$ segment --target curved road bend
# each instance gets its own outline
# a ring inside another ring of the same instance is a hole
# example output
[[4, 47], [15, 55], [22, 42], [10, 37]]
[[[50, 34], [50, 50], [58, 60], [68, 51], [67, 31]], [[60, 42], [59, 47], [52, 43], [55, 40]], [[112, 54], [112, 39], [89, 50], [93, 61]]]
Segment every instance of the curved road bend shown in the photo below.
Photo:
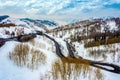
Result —
[[64, 40], [66, 43], [69, 54], [70, 57], [75, 58], [76, 58], [74, 54], [75, 54], [75, 48], [68, 43], [68, 42]]
[[46, 34], [43, 34], [43, 35], [51, 40], [55, 43], [56, 50], [56, 54], [61, 58], [65, 58], [66, 57], [62, 54], [59, 43], [57, 41]]
[[[120, 74], [120, 67], [116, 65], [112, 64], [99, 62], [85, 59], [80, 56], [79, 59], [85, 61], [89, 61], [91, 66], [105, 70], [111, 72]], [[69, 53], [70, 57], [75, 58], [76, 58], [74, 55], [75, 51], [75, 48], [66, 41], [64, 42], [66, 42]], [[114, 68], [112, 69], [106, 68], [109, 67]], [[106, 67], [104, 67], [105, 65]]]
[[[110, 72], [120, 74], [120, 66], [113, 64], [101, 62], [93, 61], [89, 60], [90, 62], [90, 64], [91, 66], [99, 68]], [[106, 68], [109, 67], [111, 67], [113, 69]], [[106, 67], [104, 67], [105, 65]]]

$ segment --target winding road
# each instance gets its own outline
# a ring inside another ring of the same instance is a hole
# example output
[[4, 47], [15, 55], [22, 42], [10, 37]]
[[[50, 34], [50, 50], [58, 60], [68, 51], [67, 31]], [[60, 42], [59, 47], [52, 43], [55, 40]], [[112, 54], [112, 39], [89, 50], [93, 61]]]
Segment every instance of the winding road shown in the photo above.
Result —
[[43, 35], [51, 40], [55, 43], [56, 50], [56, 54], [59, 56], [57, 57], [64, 58], [66, 57], [62, 54], [60, 47], [60, 45], [57, 41], [46, 34], [43, 34]]
[[76, 52], [74, 47], [70, 45], [67, 41], [64, 40], [66, 43], [69, 54], [70, 57], [75, 58], [76, 58], [74, 54], [76, 53], [74, 52]]
[[[22, 35], [14, 37], [8, 38], [0, 38], [0, 47], [2, 47], [5, 43], [7, 41], [11, 41], [12, 40], [22, 42], [26, 42], [30, 40], [35, 38], [36, 36], [37, 35], [44, 36], [48, 38], [54, 42], [55, 43], [56, 51], [56, 55], [62, 59], [67, 59], [65, 60], [71, 63], [75, 63], [77, 61], [81, 64], [86, 64], [90, 63], [88, 64], [94, 67], [98, 68], [111, 72], [115, 73], [120, 74], [120, 66], [114, 64], [106, 63], [95, 61], [90, 60], [82, 58], [81, 55], [79, 58], [75, 57], [75, 48], [66, 41], [65, 40], [69, 54], [70, 57], [65, 57], [62, 52], [61, 50], [61, 46], [60, 45], [55, 39], [44, 33], [42, 33], [38, 31], [37, 33], [34, 33]], [[107, 68], [107, 67], [111, 67], [112, 69]]]
[[[65, 41], [67, 45], [67, 47], [70, 57], [70, 59], [64, 56], [61, 51], [59, 43], [56, 41], [55, 41], [56, 40], [52, 38], [46, 34], [44, 34], [45, 36], [53, 41], [54, 41], [56, 47], [56, 55], [57, 53], [58, 57], [63, 58], [70, 60], [74, 59], [75, 61], [75, 59], [80, 61], [82, 65], [83, 62], [83, 64], [87, 64], [90, 63], [88, 64], [94, 67], [98, 68], [111, 72], [120, 74], [120, 67], [114, 64], [105, 63], [101, 62], [94, 61], [85, 59], [80, 56], [79, 55], [79, 59], [75, 57], [74, 53], [75, 55], [75, 48], [72, 46], [66, 41]], [[106, 68], [109, 67], [111, 67], [113, 69]], [[106, 67], [104, 67], [105, 65]]]

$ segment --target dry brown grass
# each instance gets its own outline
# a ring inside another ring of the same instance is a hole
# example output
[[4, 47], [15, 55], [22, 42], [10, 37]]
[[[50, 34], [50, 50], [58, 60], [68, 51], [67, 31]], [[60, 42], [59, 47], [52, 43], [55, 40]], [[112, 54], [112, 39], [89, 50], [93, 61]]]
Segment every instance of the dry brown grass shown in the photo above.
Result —
[[46, 48], [46, 45], [45, 44], [38, 41], [36, 41], [33, 39], [34, 40], [30, 40], [30, 44], [33, 46], [35, 46], [39, 48], [44, 49]]
[[25, 44], [18, 44], [14, 49], [13, 51], [9, 53], [9, 58], [14, 61], [14, 64], [15, 62], [18, 66], [22, 66], [25, 65], [28, 59], [29, 50], [30, 50], [29, 46]]
[[105, 45], [101, 46], [104, 48], [102, 50], [99, 46], [96, 48], [92, 48], [94, 47], [87, 48], [88, 56], [97, 60], [98, 59], [103, 58], [101, 59], [106, 60], [108, 57], [108, 55], [111, 56], [112, 61], [116, 62], [114, 61], [116, 60], [117, 61], [118, 59], [118, 62], [120, 58], [119, 55], [120, 48], [119, 45], [118, 47], [119, 43], [115, 44], [113, 44]]
[[104, 50], [98, 49], [99, 50], [90, 49], [88, 50], [89, 54], [88, 53], [89, 57], [91, 57], [95, 59], [99, 58], [100, 57], [101, 57], [105, 60], [107, 58], [106, 53], [110, 52], [109, 51], [109, 49]]
[[16, 25], [12, 23], [8, 24], [0, 24], [0, 27], [15, 27]]
[[[97, 69], [93, 69], [93, 68], [89, 66], [89, 62], [88, 61], [84, 62], [79, 59], [68, 58], [68, 59], [63, 58], [62, 60], [58, 60], [53, 63], [52, 66], [52, 70], [51, 75], [47, 75], [47, 77], [51, 78], [51, 80], [59, 80], [57, 79], [62, 80], [80, 80], [81, 77], [85, 78], [89, 78], [89, 80], [104, 80], [104, 78], [99, 68]], [[49, 80], [49, 79], [45, 77], [40, 79], [41, 80], [43, 79], [44, 80]]]
[[118, 38], [114, 38], [105, 40], [95, 41], [89, 42], [83, 46], [86, 48], [93, 47], [103, 45], [113, 44], [116, 43], [120, 43], [120, 39]]
[[30, 53], [31, 53], [32, 58], [31, 59], [31, 66], [30, 64], [31, 68], [37, 68], [39, 66], [37, 65], [44, 64], [46, 63], [46, 57], [43, 52], [39, 51], [41, 50], [36, 50], [32, 48]]
[[16, 46], [13, 51], [9, 53], [9, 57], [11, 61], [12, 60], [17, 66], [30, 68], [33, 69], [37, 69], [38, 68], [40, 64], [42, 64], [46, 63], [46, 57], [43, 52], [42, 52], [39, 50], [37, 50], [33, 48], [31, 49], [28, 44], [21, 43], [17, 45]]

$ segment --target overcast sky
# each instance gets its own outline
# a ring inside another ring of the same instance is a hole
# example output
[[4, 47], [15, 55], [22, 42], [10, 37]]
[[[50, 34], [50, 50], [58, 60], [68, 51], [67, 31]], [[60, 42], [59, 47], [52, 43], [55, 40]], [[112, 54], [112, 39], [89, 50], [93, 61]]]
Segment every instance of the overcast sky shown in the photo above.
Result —
[[91, 18], [108, 17], [112, 16], [115, 17], [120, 17], [120, 0], [0, 0], [0, 15], [10, 15], [12, 17], [19, 17], [17, 18], [23, 17], [27, 17], [37, 19], [45, 19], [58, 20], [65, 21], [80, 20]]

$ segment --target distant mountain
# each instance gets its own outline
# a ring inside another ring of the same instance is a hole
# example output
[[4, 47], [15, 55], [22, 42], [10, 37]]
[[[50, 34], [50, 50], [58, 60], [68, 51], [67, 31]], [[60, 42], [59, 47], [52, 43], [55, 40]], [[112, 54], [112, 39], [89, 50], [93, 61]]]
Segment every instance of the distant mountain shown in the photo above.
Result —
[[45, 20], [35, 20], [38, 21], [44, 24], [51, 26], [57, 26], [59, 24], [53, 21]]
[[0, 22], [5, 19], [9, 17], [8, 15], [3, 15], [5, 16], [0, 16]]
[[39, 27], [45, 30], [48, 30], [55, 27], [59, 25], [57, 22], [48, 20], [40, 20], [36, 19], [36, 20], [28, 18], [13, 18], [6, 15], [2, 16], [0, 16], [0, 24], [7, 24], [12, 23], [19, 26], [31, 28], [35, 28]]
[[31, 22], [40, 27], [42, 27], [46, 25], [49, 26], [58, 26], [58, 23], [54, 22], [55, 21], [43, 20], [37, 20], [39, 19], [35, 20], [28, 18], [23, 18], [19, 20], [26, 22]]
[[[63, 37], [64, 39], [64, 37], [69, 38], [72, 36], [76, 36], [74, 37], [80, 36], [84, 36], [97, 33], [113, 32], [117, 32], [119, 31], [120, 33], [120, 18], [118, 17], [115, 18], [115, 17], [111, 18], [101, 18], [91, 19], [80, 21], [75, 22], [62, 26], [57, 27], [52, 30], [49, 31], [52, 32], [58, 32], [56, 33], [61, 34], [59, 37]], [[61, 33], [62, 30], [64, 32], [62, 35]], [[70, 32], [69, 34], [67, 33]], [[58, 36], [57, 34], [55, 35]], [[75, 32], [72, 32], [73, 31]]]

